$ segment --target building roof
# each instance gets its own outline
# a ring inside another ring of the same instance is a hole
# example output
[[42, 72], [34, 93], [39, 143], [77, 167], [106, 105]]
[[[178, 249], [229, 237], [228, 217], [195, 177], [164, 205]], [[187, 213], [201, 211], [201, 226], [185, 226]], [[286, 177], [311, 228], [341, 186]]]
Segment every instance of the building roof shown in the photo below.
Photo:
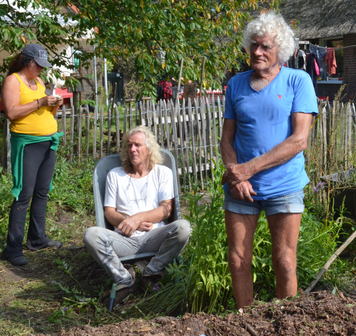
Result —
[[322, 38], [352, 34], [356, 34], [356, 7], [355, 0], [281, 0], [280, 7], [281, 13], [288, 23], [294, 20], [297, 27], [296, 36], [302, 39], [309, 39]]

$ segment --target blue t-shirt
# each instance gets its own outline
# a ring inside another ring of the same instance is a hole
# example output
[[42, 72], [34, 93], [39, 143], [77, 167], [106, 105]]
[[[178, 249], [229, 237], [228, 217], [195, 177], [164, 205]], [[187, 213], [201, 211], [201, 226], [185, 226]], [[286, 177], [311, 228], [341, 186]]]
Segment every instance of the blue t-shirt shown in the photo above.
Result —
[[[317, 98], [309, 75], [302, 70], [291, 69], [282, 66], [281, 70], [271, 83], [260, 91], [254, 90], [250, 84], [250, 77], [254, 70], [238, 74], [229, 81], [226, 93], [226, 102], [224, 118], [236, 120], [237, 127], [234, 142], [234, 146], [239, 163], [243, 163], [263, 154], [282, 142], [292, 134], [291, 114], [295, 112], [312, 113], [318, 113]], [[263, 200], [281, 196], [302, 190], [309, 181], [304, 166], [304, 157], [302, 151], [290, 160], [282, 164], [260, 172], [251, 177], [249, 181], [257, 195], [252, 198], [258, 200]], [[227, 184], [223, 188], [229, 192]]]

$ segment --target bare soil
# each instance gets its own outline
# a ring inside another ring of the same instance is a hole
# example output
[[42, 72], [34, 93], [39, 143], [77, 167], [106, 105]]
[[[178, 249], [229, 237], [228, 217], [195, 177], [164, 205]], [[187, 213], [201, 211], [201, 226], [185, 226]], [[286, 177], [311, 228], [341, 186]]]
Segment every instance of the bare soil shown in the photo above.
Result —
[[147, 336], [154, 335], [164, 336], [185, 335], [189, 336], [212, 335], [318, 335], [356, 335], [356, 301], [351, 297], [345, 297], [341, 292], [337, 295], [325, 291], [307, 295], [303, 295], [299, 298], [289, 301], [281, 301], [253, 307], [240, 314], [230, 314], [224, 317], [220, 316], [203, 314], [194, 315], [188, 314], [179, 319], [173, 317], [163, 316], [147, 321], [142, 319], [136, 320], [131, 319], [123, 322], [95, 328], [88, 326], [75, 327], [72, 331], [57, 334], [63, 336], [90, 336], [119, 335], [123, 336], [134, 335], [143, 335]]

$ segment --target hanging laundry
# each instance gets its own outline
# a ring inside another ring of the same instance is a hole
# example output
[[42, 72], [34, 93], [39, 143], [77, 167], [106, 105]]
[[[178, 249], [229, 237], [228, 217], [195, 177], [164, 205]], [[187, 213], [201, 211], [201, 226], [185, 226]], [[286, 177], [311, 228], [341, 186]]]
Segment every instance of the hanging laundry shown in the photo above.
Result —
[[314, 54], [310, 54], [310, 52], [307, 56], [307, 60], [306, 69], [307, 72], [311, 77], [314, 87], [315, 88], [316, 88], [318, 75], [317, 74], [315, 64], [317, 64], [319, 69], [319, 67], [318, 62], [316, 57]]
[[305, 52], [301, 49], [300, 49], [297, 54], [298, 58], [298, 68], [304, 70], [306, 70], [306, 56]]
[[336, 69], [337, 67], [335, 55], [335, 49], [333, 48], [329, 48], [328, 46], [325, 58], [325, 61], [327, 65], [329, 74], [330, 75], [336, 74]]
[[318, 64], [317, 59], [314, 59], [314, 64], [316, 76], [319, 77], [320, 73], [319, 65]]
[[309, 47], [310, 53], [315, 55], [318, 62], [319, 70], [319, 76], [320, 76], [322, 80], [327, 80], [328, 73], [327, 72], [327, 67], [325, 61], [325, 57], [327, 50], [327, 48], [326, 47], [322, 47], [312, 44], [310, 44]]

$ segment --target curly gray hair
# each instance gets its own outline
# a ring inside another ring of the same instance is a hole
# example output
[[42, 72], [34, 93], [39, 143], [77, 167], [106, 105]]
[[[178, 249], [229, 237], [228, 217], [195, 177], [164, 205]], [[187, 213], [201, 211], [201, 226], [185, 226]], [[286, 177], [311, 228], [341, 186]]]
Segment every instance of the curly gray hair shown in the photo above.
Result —
[[145, 126], [140, 125], [126, 132], [123, 137], [120, 157], [122, 161], [122, 165], [126, 173], [131, 173], [133, 170], [133, 166], [131, 162], [127, 151], [128, 145], [128, 141], [129, 137], [136, 133], [140, 133], [144, 134], [146, 139], [145, 143], [149, 151], [150, 169], [152, 169], [156, 164], [160, 164], [164, 161], [160, 152], [160, 147], [157, 143], [151, 131]]
[[248, 52], [250, 52], [252, 41], [254, 36], [270, 36], [273, 40], [277, 49], [277, 55], [281, 64], [287, 61], [292, 56], [294, 52], [296, 47], [294, 37], [294, 32], [292, 28], [288, 25], [281, 15], [273, 11], [271, 11], [266, 13], [262, 13], [258, 18], [249, 22], [245, 29], [244, 33], [243, 44]]

